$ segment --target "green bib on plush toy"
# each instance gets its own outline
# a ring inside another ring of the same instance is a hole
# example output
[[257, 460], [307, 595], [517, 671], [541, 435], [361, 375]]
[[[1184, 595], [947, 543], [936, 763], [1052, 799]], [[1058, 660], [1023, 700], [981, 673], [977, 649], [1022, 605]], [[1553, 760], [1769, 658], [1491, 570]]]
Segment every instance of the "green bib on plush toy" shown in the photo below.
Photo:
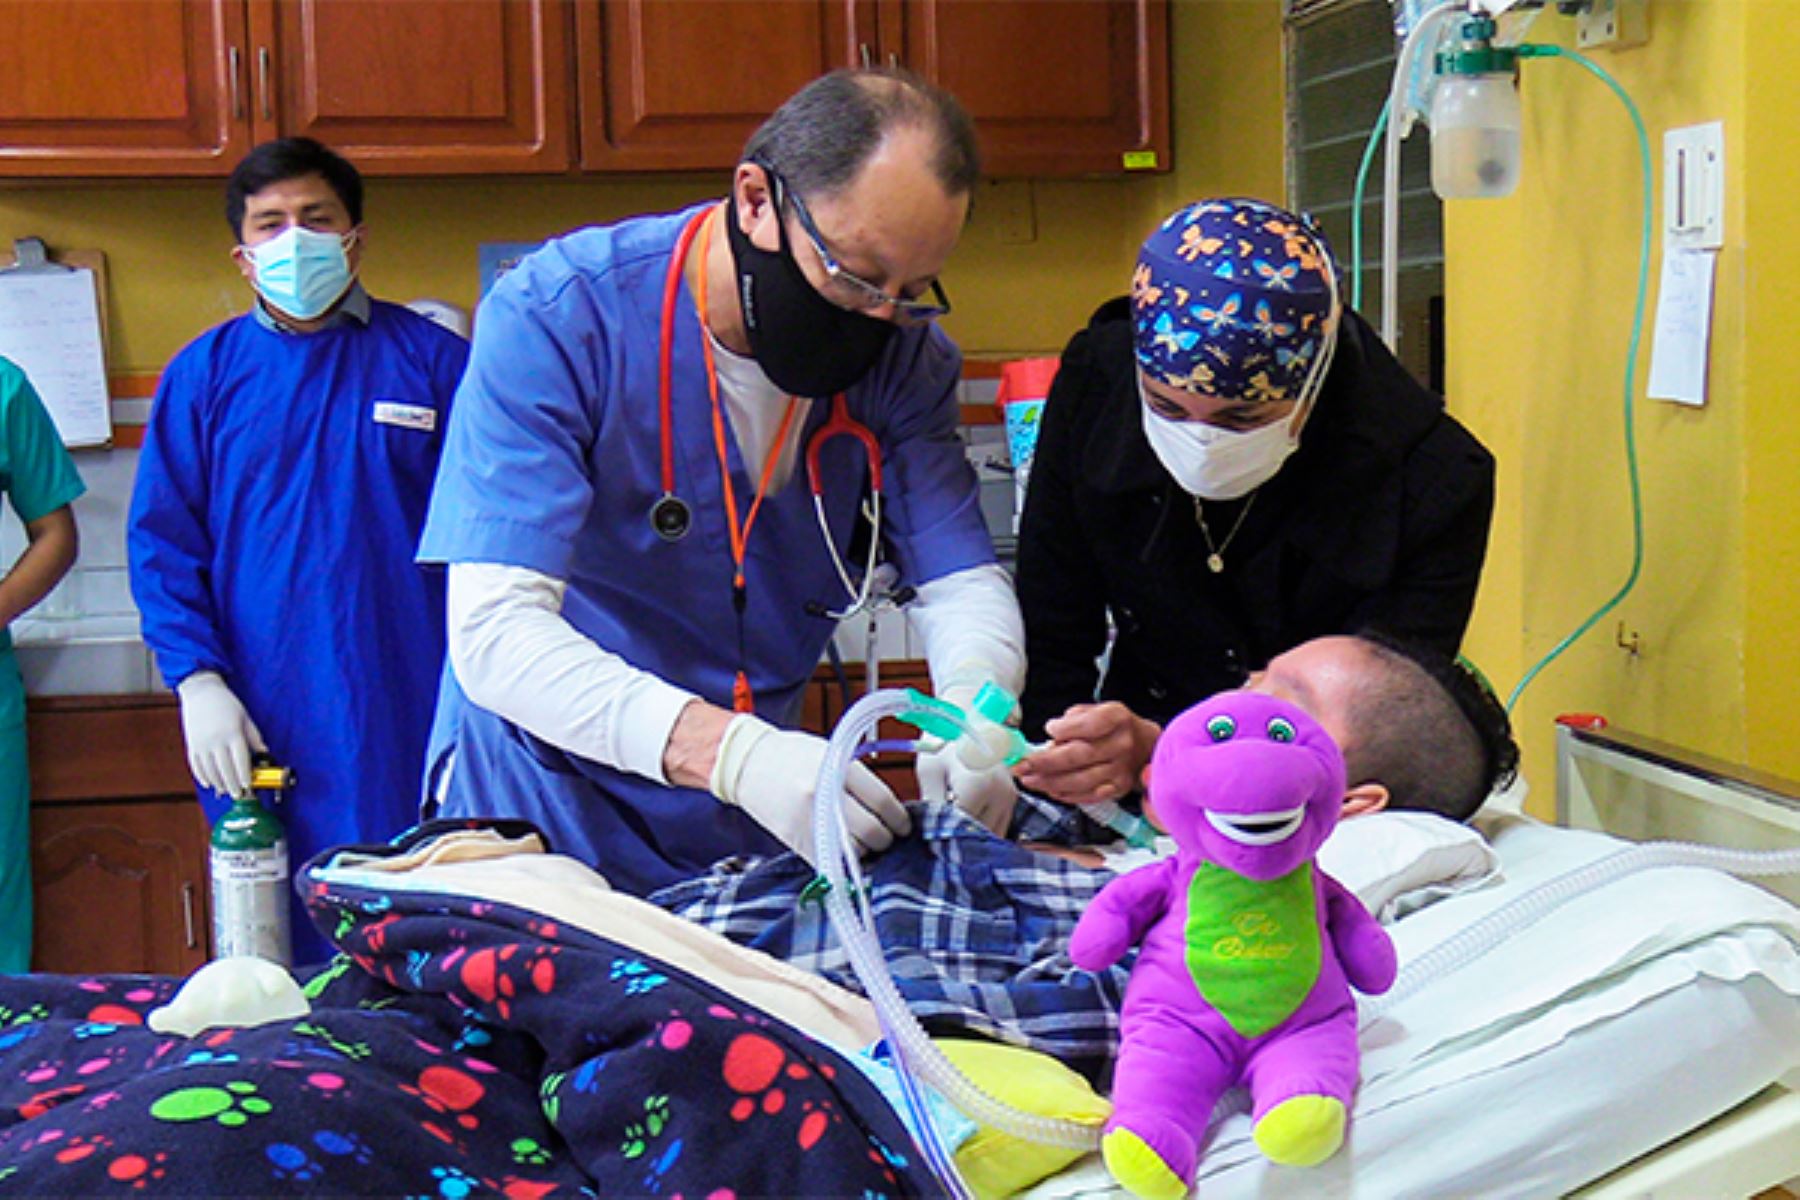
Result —
[[1311, 861], [1271, 881], [1258, 881], [1209, 863], [1198, 864], [1189, 886], [1185, 936], [1187, 968], [1202, 996], [1242, 1036], [1255, 1037], [1276, 1027], [1298, 1009], [1318, 978], [1321, 962], [1321, 942]]

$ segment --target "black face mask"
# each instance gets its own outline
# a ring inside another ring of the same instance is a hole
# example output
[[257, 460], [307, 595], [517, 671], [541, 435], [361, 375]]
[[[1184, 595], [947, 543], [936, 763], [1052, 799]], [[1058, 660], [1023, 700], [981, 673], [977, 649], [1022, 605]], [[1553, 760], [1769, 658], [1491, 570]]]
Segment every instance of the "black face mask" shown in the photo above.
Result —
[[820, 294], [795, 262], [784, 223], [777, 211], [781, 247], [777, 253], [757, 248], [742, 230], [734, 209], [727, 209], [725, 223], [737, 274], [738, 296], [753, 356], [775, 386], [792, 395], [811, 398], [832, 396], [861, 379], [873, 366], [898, 328], [892, 323], [841, 308]]

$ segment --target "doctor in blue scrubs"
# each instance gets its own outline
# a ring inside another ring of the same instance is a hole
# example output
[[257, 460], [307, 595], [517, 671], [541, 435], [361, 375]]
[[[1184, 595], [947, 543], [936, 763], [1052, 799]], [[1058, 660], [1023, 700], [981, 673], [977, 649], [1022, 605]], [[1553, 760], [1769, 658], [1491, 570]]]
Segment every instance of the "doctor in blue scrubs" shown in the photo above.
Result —
[[[839, 413], [871, 434], [881, 475], [881, 542], [918, 599], [910, 606], [939, 694], [965, 702], [985, 679], [1017, 690], [1023, 670], [1021, 619], [979, 513], [976, 482], [957, 437], [960, 354], [932, 321], [949, 307], [938, 277], [961, 232], [979, 170], [971, 123], [954, 98], [898, 71], [841, 71], [815, 81], [784, 104], [748, 142], [727, 199], [578, 232], [554, 241], [504, 276], [484, 302], [421, 549], [422, 561], [449, 564], [449, 662], [426, 783], [446, 816], [522, 816], [622, 889], [642, 895], [732, 856], [811, 851], [813, 794], [824, 740], [794, 729], [802, 691], [852, 594], [839, 572], [873, 481], [871, 456], [859, 437], [820, 430]], [[1004, 829], [1016, 794], [1004, 767], [976, 771], [942, 750], [919, 768], [925, 792], [952, 799], [991, 828]], [[879, 851], [910, 827], [907, 811], [869, 770], [855, 768], [844, 801], [848, 829], [864, 851]], [[808, 458], [817, 454], [818, 513]]]
[[[371, 298], [355, 279], [366, 241], [360, 176], [351, 164], [314, 140], [295, 137], [262, 144], [237, 165], [227, 187], [227, 218], [238, 243], [231, 254], [257, 295], [253, 311], [208, 331], [181, 351], [161, 377], [138, 469], [127, 530], [131, 577], [145, 639], [179, 698], [189, 760], [209, 821], [248, 786], [252, 752], [264, 750], [294, 771], [296, 783], [282, 811], [293, 867], [331, 845], [384, 840], [416, 823], [420, 773], [443, 654], [443, 581], [413, 564], [454, 392], [467, 358], [467, 343], [420, 315]], [[331, 950], [295, 903], [293, 926], [296, 963], [323, 960]]]
[[25, 528], [27, 547], [0, 577], [0, 974], [27, 971], [32, 947], [32, 893], [30, 877], [29, 786], [25, 722], [25, 694], [12, 648], [9, 624], [44, 597], [69, 570], [77, 555], [78, 533], [70, 504], [86, 490], [50, 417], [22, 369], [0, 357], [0, 490]]

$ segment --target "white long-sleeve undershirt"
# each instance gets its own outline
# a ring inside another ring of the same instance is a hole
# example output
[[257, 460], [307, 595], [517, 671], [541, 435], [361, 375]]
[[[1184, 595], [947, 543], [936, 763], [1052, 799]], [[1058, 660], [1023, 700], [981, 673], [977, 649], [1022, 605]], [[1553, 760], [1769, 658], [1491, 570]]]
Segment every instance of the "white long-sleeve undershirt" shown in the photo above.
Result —
[[[489, 563], [454, 563], [448, 570], [448, 645], [451, 665], [467, 698], [549, 743], [598, 763], [667, 783], [662, 758], [672, 729], [684, 706], [698, 696], [634, 665], [578, 632], [560, 613], [566, 583], [527, 568]], [[1022, 623], [1006, 572], [991, 565], [964, 570], [922, 585], [907, 613], [922, 636], [936, 691], [976, 685], [989, 678], [1017, 693], [1024, 675]]]
[[972, 690], [991, 680], [1017, 697], [1022, 689], [1026, 669], [1022, 615], [1009, 576], [999, 565], [989, 564], [955, 572], [919, 586], [916, 599], [904, 610], [922, 639], [935, 693], [942, 697], [952, 690]]
[[553, 745], [596, 762], [666, 783], [662, 757], [671, 731], [682, 709], [697, 696], [633, 665], [579, 632], [561, 614], [565, 582], [526, 568], [488, 563], [454, 563], [448, 568], [448, 659], [467, 698]]

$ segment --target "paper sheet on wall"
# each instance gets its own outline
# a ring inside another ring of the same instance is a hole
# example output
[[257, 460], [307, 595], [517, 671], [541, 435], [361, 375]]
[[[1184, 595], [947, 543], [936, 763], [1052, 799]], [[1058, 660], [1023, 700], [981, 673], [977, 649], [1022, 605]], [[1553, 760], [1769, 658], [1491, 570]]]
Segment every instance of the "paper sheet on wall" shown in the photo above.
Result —
[[1653, 340], [1647, 396], [1692, 405], [1705, 405], [1716, 252], [1709, 250], [1686, 250], [1667, 247], [1664, 254]]
[[112, 437], [110, 405], [94, 274], [85, 268], [44, 272], [0, 272], [0, 352], [24, 370], [49, 411], [66, 446], [88, 446], [108, 443]]

